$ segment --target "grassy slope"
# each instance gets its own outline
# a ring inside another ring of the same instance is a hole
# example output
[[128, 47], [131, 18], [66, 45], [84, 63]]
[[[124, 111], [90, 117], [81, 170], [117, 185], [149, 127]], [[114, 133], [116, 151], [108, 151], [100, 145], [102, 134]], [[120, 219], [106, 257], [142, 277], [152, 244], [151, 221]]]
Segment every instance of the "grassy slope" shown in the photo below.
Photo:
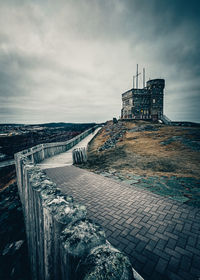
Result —
[[[150, 124], [143, 121], [134, 121], [132, 122], [123, 122], [127, 129], [127, 131], [121, 140], [117, 143], [115, 147], [98, 153], [98, 150], [109, 137], [109, 131], [113, 131], [117, 125], [113, 125], [111, 121], [104, 127], [93, 141], [89, 144], [89, 159], [87, 164], [85, 167], [92, 170], [101, 170], [103, 171], [112, 169], [124, 173], [130, 173], [143, 175], [176, 176], [183, 176], [200, 178], [200, 151], [194, 149], [182, 142], [197, 141], [200, 137], [200, 129], [193, 127], [176, 127], [157, 124], [152, 124], [157, 131], [147, 131], [131, 132], [130, 129]], [[164, 145], [161, 143], [174, 137], [179, 137], [170, 143]], [[180, 141], [181, 138], [184, 141]]]

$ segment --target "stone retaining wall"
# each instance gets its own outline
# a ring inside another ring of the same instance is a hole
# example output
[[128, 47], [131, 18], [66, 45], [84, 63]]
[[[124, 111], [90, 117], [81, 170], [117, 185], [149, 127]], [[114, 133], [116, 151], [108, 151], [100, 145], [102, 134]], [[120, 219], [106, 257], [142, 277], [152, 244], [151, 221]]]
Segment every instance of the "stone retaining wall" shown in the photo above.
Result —
[[58, 190], [56, 186], [45, 174], [42, 170], [34, 165], [40, 162], [46, 158], [68, 150], [92, 132], [91, 128], [76, 137], [64, 143], [55, 143], [39, 145], [27, 150], [15, 154], [18, 187], [24, 214], [32, 275], [32, 280], [61, 280], [118, 279], [124, 280], [135, 279], [142, 279], [132, 268], [128, 258], [110, 245], [105, 236], [105, 233], [99, 225], [95, 224], [86, 217], [87, 212], [85, 206], [74, 203], [73, 197], [64, 195]]

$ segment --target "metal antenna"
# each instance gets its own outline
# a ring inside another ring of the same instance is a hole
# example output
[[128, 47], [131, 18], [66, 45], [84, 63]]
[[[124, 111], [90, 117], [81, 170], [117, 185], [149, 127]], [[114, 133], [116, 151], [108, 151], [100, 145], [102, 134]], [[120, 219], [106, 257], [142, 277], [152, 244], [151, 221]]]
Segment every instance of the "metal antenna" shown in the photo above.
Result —
[[145, 68], [143, 68], [143, 88], [145, 88]]
[[138, 65], [137, 63], [136, 74], [136, 89], [138, 89], [138, 76], [142, 73], [138, 73]]

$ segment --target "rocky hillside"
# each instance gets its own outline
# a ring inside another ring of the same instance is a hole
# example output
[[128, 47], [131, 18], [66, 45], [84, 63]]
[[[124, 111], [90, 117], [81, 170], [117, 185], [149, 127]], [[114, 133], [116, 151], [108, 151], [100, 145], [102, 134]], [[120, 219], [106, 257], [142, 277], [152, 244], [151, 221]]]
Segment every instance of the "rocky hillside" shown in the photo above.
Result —
[[185, 203], [195, 205], [200, 207], [200, 197], [199, 193], [200, 185], [200, 126], [170, 126], [142, 121], [123, 122], [119, 122], [115, 124], [110, 120], [101, 130], [89, 146], [88, 162], [84, 167], [108, 177], [114, 178], [120, 181], [124, 181], [129, 184], [142, 188], [147, 188], [152, 191], [161, 195], [167, 196]]

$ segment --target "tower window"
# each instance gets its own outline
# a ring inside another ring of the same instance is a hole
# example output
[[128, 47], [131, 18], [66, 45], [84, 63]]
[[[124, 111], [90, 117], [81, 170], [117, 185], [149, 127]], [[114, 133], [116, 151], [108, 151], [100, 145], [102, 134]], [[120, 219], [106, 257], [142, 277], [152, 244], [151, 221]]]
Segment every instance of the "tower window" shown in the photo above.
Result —
[[157, 100], [153, 99], [153, 103], [157, 102], [155, 101]]

